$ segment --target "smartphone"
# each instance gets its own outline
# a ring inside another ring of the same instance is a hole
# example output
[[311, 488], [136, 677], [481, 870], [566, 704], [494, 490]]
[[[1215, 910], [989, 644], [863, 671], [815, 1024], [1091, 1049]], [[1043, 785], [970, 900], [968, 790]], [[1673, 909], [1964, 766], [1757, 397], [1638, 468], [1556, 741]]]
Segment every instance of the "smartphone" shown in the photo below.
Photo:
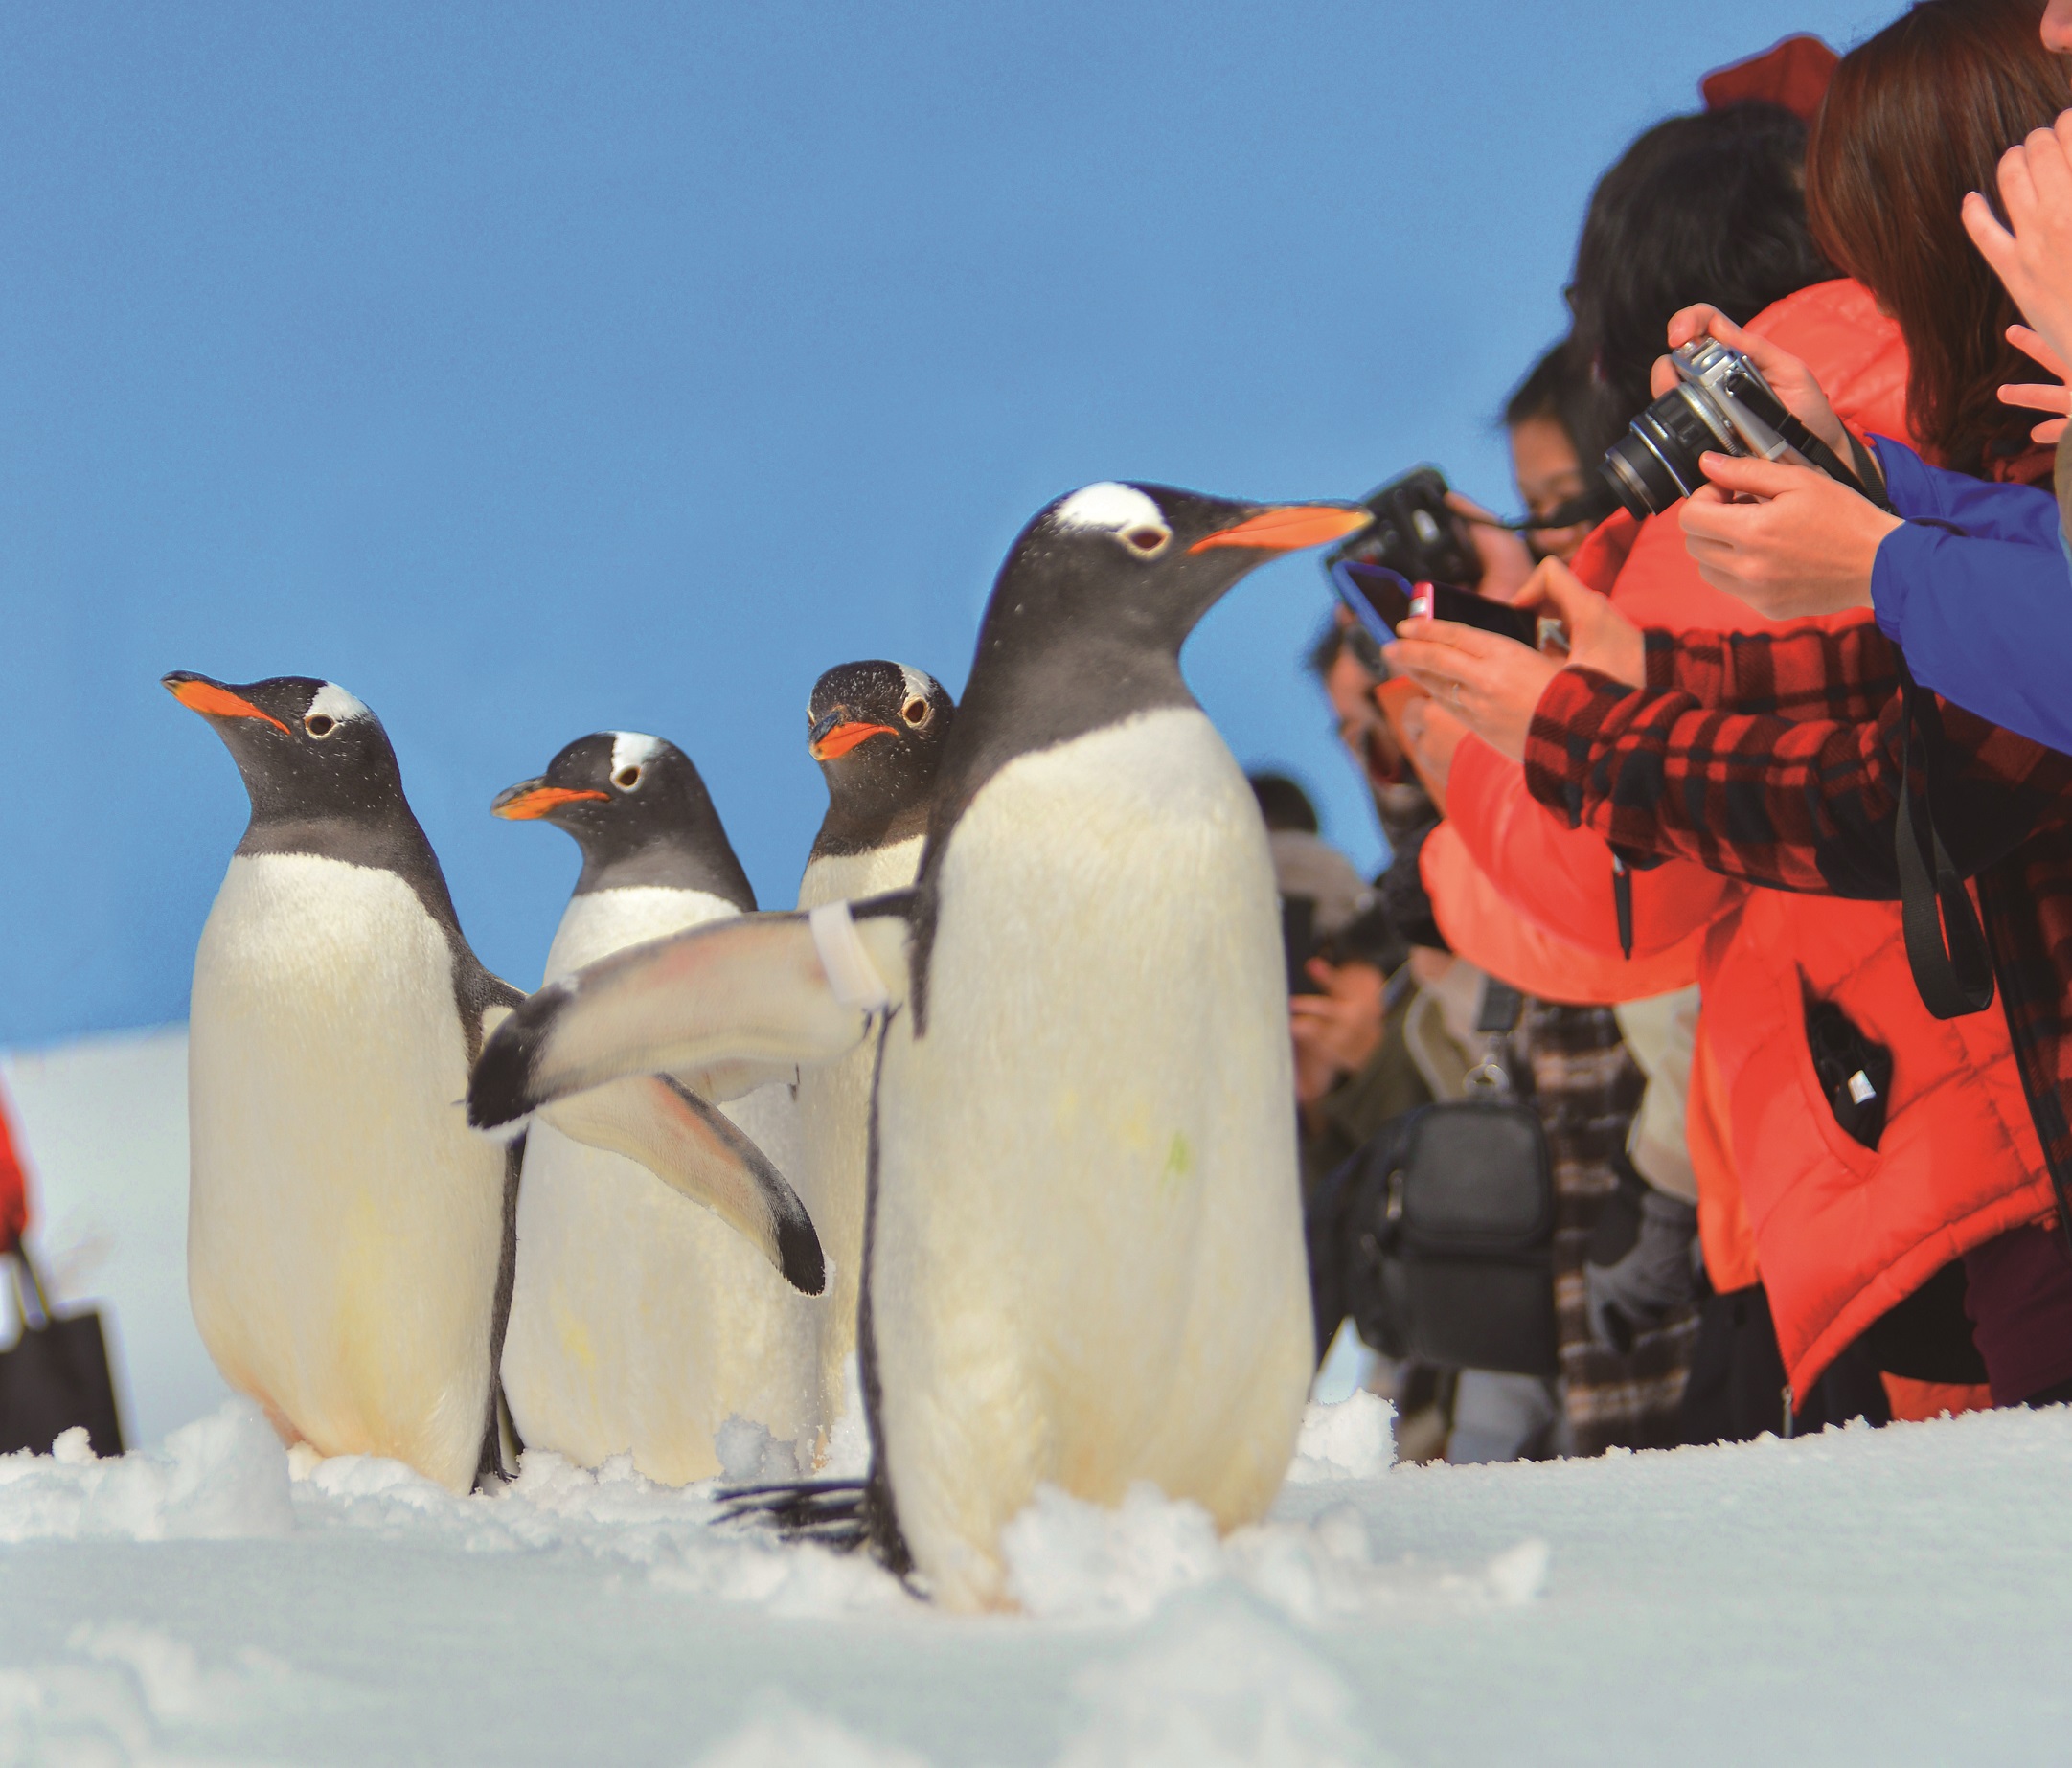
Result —
[[1411, 615], [1413, 598], [1429, 597], [1432, 617], [1484, 629], [1537, 649], [1540, 640], [1539, 616], [1445, 583], [1413, 584], [1394, 569], [1347, 557], [1332, 565], [1331, 576], [1341, 598], [1379, 644], [1393, 642], [1397, 625]]

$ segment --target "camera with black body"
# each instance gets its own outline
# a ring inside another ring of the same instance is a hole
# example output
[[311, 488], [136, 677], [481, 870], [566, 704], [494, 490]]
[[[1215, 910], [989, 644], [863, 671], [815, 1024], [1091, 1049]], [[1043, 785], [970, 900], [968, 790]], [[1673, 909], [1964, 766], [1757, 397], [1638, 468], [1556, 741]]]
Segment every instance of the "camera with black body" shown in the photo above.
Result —
[[1410, 583], [1446, 583], [1465, 589], [1475, 589], [1483, 575], [1482, 562], [1464, 518], [1447, 505], [1448, 485], [1438, 468], [1424, 464], [1377, 488], [1359, 501], [1373, 514], [1374, 522], [1327, 556], [1326, 568], [1343, 558], [1378, 565], [1397, 573]]
[[1813, 466], [1860, 492], [1865, 484], [1788, 411], [1746, 354], [1704, 335], [1675, 350], [1670, 357], [1678, 384], [1650, 403], [1606, 453], [1602, 467], [1604, 477], [1624, 507], [1637, 518], [1658, 514], [1706, 483], [1698, 463], [1705, 451]]

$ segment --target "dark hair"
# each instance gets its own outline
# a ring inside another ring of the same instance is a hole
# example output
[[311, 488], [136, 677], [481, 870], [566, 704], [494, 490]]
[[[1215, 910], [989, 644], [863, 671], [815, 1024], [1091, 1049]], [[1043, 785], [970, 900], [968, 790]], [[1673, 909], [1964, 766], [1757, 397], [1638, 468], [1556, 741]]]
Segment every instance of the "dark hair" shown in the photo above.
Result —
[[1305, 662], [1309, 671], [1320, 681], [1326, 681], [1345, 649], [1345, 631], [1334, 616], [1328, 619], [1306, 653]]
[[1595, 384], [1588, 361], [1574, 347], [1571, 339], [1563, 339], [1544, 351], [1506, 399], [1502, 415], [1503, 427], [1510, 430], [1537, 419], [1551, 419], [1560, 426], [1575, 449], [1579, 460], [1585, 463], [1598, 459], [1622, 431], [1630, 413], [1613, 417], [1600, 388]]
[[1301, 785], [1286, 776], [1272, 772], [1260, 772], [1248, 777], [1268, 831], [1291, 830], [1314, 834], [1319, 831], [1319, 820], [1312, 803]]
[[1742, 324], [1779, 299], [1835, 274], [1808, 229], [1804, 188], [1805, 123], [1780, 105], [1745, 102], [1720, 110], [1670, 118], [1640, 135], [1600, 181], [1591, 197], [1577, 253], [1570, 295], [1575, 347], [1592, 367], [1622, 425], [1649, 402], [1651, 366], [1665, 351], [1666, 322], [1683, 306], [1706, 301]]
[[2034, 367], [2003, 335], [2019, 311], [1964, 232], [1959, 210], [1966, 192], [1978, 189], [1996, 203], [1996, 167], [2003, 152], [2072, 104], [2065, 68], [2039, 41], [2041, 0], [1924, 0], [1840, 60], [1815, 124], [1808, 158], [1808, 209], [1816, 237], [1830, 256], [1867, 287], [1900, 324], [1909, 356], [1908, 418], [1915, 435], [1948, 466], [1970, 473], [1984, 471], [1990, 456], [2021, 453], [2035, 415], [2001, 405], [1998, 385], [2037, 378]]

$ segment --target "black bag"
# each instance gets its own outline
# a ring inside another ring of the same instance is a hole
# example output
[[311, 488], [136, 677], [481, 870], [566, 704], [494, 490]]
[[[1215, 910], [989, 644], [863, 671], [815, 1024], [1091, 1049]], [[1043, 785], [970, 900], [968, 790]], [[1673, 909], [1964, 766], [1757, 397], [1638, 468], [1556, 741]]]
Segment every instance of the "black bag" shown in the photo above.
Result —
[[[1312, 1266], [1336, 1261], [1336, 1284], [1319, 1284], [1319, 1337], [1324, 1336], [1325, 1295], [1353, 1316], [1363, 1340], [1388, 1356], [1451, 1367], [1544, 1376], [1559, 1374], [1552, 1246], [1556, 1213], [1550, 1151], [1537, 1113], [1515, 1099], [1502, 1067], [1488, 1059], [1469, 1077], [1470, 1098], [1421, 1107], [1397, 1121], [1330, 1181], [1317, 1201], [1332, 1245], [1321, 1245], [1312, 1226]], [[1484, 1000], [1483, 1031], [1508, 1031], [1522, 1005], [1515, 993], [1491, 982]]]
[[61, 1316], [53, 1311], [26, 1248], [19, 1248], [0, 1257], [12, 1268], [21, 1322], [20, 1335], [12, 1348], [0, 1351], [0, 1454], [27, 1449], [48, 1454], [57, 1436], [74, 1427], [85, 1426], [96, 1456], [120, 1456], [123, 1445], [110, 1367], [99, 1313], [88, 1309]]
[[1869, 1040], [1835, 1003], [1809, 998], [1805, 1010], [1807, 1038], [1817, 1079], [1841, 1128], [1862, 1145], [1876, 1151], [1883, 1131], [1894, 1063], [1889, 1049]]

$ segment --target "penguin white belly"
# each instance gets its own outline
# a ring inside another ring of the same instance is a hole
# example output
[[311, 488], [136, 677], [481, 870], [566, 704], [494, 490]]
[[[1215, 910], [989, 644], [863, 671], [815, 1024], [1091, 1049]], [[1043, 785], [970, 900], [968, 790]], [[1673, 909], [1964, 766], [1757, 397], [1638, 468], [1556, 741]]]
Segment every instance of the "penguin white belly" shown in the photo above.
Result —
[[[580, 1145], [536, 1122], [529, 1134], [519, 1202], [516, 1278], [502, 1366], [507, 1398], [524, 1442], [588, 1466], [628, 1452], [642, 1475], [672, 1485], [717, 1475], [715, 1432], [732, 1416], [759, 1422], [781, 1441], [811, 1440], [818, 1425], [817, 1303], [792, 1290], [757, 1249], [714, 1213], [672, 1190], [635, 1162]], [[545, 980], [552, 981], [617, 949], [737, 913], [732, 904], [702, 893], [645, 887], [589, 893], [572, 899], [549, 956]], [[795, 1107], [787, 1085], [764, 1088], [722, 1108], [787, 1175], [798, 1163]]]
[[1314, 1356], [1300, 1209], [1285, 977], [1270, 862], [1252, 792], [1205, 716], [1193, 709], [1157, 712], [1012, 762], [984, 786], [950, 835], [927, 983], [925, 1037], [915, 1039], [911, 1008], [891, 1026], [879, 1099], [880, 1159], [870, 1284], [885, 1467], [906, 1544], [945, 1601], [970, 1608], [1004, 1601], [997, 1533], [1044, 1482], [1110, 1505], [1139, 1479], [1203, 1505], [1224, 1529], [1261, 1516], [1278, 1489], [1292, 1452]]
[[444, 934], [398, 874], [308, 854], [235, 856], [197, 948], [190, 1031], [190, 1296], [200, 1334], [226, 1379], [321, 1452], [391, 1455], [456, 1490], [468, 1490], [478, 1463], [490, 1394], [490, 1337], [502, 1235], [505, 1149], [468, 1130], [462, 1106], [469, 1062], [453, 986], [453, 956]]
[[[823, 1414], [830, 1431], [843, 1416], [847, 1397], [845, 1369], [854, 1350], [866, 1194], [870, 1098], [877, 1041], [872, 1040], [834, 1065], [801, 1071], [796, 1097], [803, 1146], [801, 1195], [813, 1220], [831, 1267], [820, 1346]], [[925, 838], [920, 836], [861, 854], [823, 856], [810, 862], [802, 881], [797, 907], [805, 911], [837, 900], [852, 900], [913, 885]]]

